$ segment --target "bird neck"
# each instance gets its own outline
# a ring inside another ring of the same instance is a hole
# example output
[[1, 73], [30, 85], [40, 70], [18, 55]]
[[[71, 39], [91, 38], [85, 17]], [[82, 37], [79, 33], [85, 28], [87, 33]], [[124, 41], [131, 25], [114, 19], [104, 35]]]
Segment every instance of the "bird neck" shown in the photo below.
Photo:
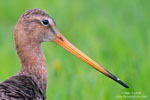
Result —
[[24, 43], [21, 43], [23, 44], [17, 42], [18, 41], [14, 41], [16, 42], [16, 46], [17, 53], [20, 59], [21, 63], [21, 69], [19, 73], [17, 74], [22, 75], [24, 75], [33, 77], [37, 83], [38, 83], [40, 88], [45, 92], [46, 92], [47, 83], [48, 79], [48, 75], [47, 68], [46, 60], [41, 47], [41, 43], [36, 41], [28, 41]]

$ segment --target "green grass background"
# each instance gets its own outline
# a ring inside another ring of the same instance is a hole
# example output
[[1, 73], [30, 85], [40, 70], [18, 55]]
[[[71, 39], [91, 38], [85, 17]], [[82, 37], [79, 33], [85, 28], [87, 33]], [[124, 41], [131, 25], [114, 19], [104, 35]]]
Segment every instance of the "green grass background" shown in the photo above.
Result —
[[[15, 74], [19, 71], [20, 67], [20, 63], [15, 51], [13, 35], [15, 25], [20, 16], [27, 10], [31, 8], [39, 8], [49, 13], [54, 19], [60, 32], [73, 44], [77, 47], [82, 51], [122, 80], [129, 85], [129, 89], [124, 88], [115, 82], [106, 77], [69, 53], [62, 48], [51, 42], [42, 44], [43, 49], [47, 60], [49, 76], [49, 79], [47, 91], [47, 99], [50, 100], [132, 100], [136, 99], [145, 100], [150, 100], [150, 56], [149, 52], [150, 48], [150, 34], [150, 0], [1, 0], [0, 3], [0, 82]], [[134, 96], [140, 96], [141, 97], [127, 98], [122, 96]], [[117, 96], [121, 96], [124, 98], [115, 97]]]

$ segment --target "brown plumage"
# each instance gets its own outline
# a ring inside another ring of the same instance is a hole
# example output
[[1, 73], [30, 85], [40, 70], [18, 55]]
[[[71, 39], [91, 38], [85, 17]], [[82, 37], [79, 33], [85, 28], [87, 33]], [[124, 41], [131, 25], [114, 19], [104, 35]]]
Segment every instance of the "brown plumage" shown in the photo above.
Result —
[[48, 77], [47, 67], [46, 60], [43, 53], [41, 46], [41, 42], [50, 41], [54, 42], [67, 50], [85, 62], [105, 75], [109, 77], [125, 87], [129, 87], [119, 79], [113, 75], [105, 69], [99, 65], [83, 53], [66, 40], [59, 32], [56, 27], [56, 25], [53, 19], [45, 12], [39, 9], [31, 9], [24, 13], [19, 20], [15, 28], [14, 36], [16, 49], [18, 55], [20, 59], [21, 64], [21, 68], [19, 72], [14, 76], [8, 79], [0, 84], [0, 100], [45, 100], [46, 98], [46, 92]]
[[36, 82], [37, 81], [32, 78], [34, 77], [23, 75], [16, 75], [18, 76], [14, 76], [12, 77], [0, 84], [0, 100], [43, 100], [47, 99], [45, 98], [45, 94], [41, 88], [40, 88]]
[[[16, 75], [12, 77], [0, 84], [0, 98], [3, 99], [1, 98], [8, 100], [12, 99], [13, 100], [45, 100], [46, 94], [46, 90], [48, 77], [47, 66], [45, 58], [41, 47], [41, 43], [43, 40], [48, 38], [47, 34], [49, 31], [49, 34], [51, 30], [48, 29], [48, 26], [43, 27], [42, 23], [40, 21], [47, 19], [51, 19], [51, 17], [43, 11], [38, 9], [31, 9], [22, 15], [17, 24], [15, 30], [14, 34], [15, 42], [17, 53], [20, 59], [21, 64], [21, 68], [20, 72]], [[52, 19], [51, 21], [52, 23], [50, 24], [55, 25]], [[43, 37], [39, 35], [42, 31]]]

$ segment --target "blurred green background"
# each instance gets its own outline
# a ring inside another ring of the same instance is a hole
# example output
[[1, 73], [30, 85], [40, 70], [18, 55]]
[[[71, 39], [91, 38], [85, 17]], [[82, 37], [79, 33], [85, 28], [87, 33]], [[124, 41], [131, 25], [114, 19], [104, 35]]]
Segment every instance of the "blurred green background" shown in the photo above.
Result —
[[[106, 77], [69, 53], [62, 48], [53, 43], [43, 43], [42, 45], [47, 61], [48, 65], [49, 79], [47, 91], [47, 100], [58, 100], [115, 100], [119, 99], [124, 100], [142, 99], [150, 100], [150, 54], [148, 53], [150, 49], [150, 40], [148, 40], [150, 32], [150, 0], [1, 0], [0, 3], [0, 82], [15, 74], [19, 71], [20, 67], [20, 63], [15, 50], [13, 35], [15, 25], [20, 16], [26, 11], [31, 8], [39, 8], [47, 12], [52, 16], [56, 23], [59, 30], [68, 40], [82, 51], [122, 80], [129, 85], [129, 89], [124, 88], [115, 82]], [[140, 96], [138, 97], [123, 97], [126, 96], [135, 96]]]

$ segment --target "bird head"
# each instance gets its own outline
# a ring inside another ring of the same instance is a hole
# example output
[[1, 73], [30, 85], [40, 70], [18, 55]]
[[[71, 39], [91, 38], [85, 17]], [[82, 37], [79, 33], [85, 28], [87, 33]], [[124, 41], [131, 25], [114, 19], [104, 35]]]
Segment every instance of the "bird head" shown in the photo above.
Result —
[[120, 80], [120, 79], [116, 77], [108, 71], [102, 67], [86, 55], [70, 43], [61, 33], [57, 30], [56, 25], [53, 19], [45, 12], [39, 9], [31, 9], [24, 13], [19, 20], [16, 26], [14, 34], [15, 34], [15, 41], [18, 42], [26, 43], [28, 39], [28, 41], [33, 41], [39, 43], [47, 41], [51, 41], [57, 44], [65, 49], [82, 60], [83, 61], [91, 66], [100, 72], [117, 82], [123, 86], [127, 88], [128, 88], [128, 85], [127, 85]]

